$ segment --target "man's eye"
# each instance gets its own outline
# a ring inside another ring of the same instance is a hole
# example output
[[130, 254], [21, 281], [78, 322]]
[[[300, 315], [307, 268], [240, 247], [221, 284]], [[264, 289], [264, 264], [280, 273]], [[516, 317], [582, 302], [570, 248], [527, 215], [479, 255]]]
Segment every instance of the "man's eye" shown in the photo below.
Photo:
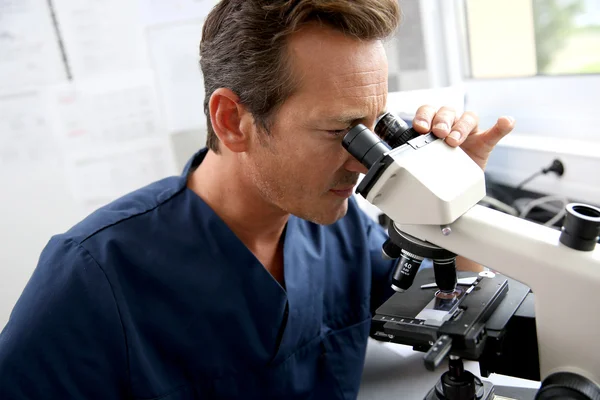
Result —
[[346, 129], [336, 130], [329, 130], [327, 131], [330, 136], [337, 137], [345, 135], [349, 130], [349, 128], [344, 128]]

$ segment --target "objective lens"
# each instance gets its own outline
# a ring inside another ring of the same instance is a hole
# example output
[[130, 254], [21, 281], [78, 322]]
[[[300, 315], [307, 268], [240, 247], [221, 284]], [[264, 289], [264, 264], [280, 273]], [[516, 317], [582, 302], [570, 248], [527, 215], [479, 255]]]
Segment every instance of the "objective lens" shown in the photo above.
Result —
[[433, 262], [436, 285], [437, 285], [441, 292], [448, 293], [454, 293], [457, 283], [457, 278], [455, 258], [450, 258], [448, 259], [434, 259]]
[[388, 238], [384, 243], [382, 247], [382, 254], [384, 258], [389, 260], [396, 259], [400, 257], [402, 253], [402, 249], [394, 243], [393, 242], [392, 240]]
[[392, 279], [392, 288], [398, 292], [403, 292], [411, 287], [423, 260], [423, 257], [417, 256], [402, 249], [400, 261], [394, 272]]
[[393, 149], [406, 143], [410, 140], [420, 136], [420, 134], [408, 126], [405, 121], [390, 112], [388, 112], [380, 118], [375, 127], [375, 133]]

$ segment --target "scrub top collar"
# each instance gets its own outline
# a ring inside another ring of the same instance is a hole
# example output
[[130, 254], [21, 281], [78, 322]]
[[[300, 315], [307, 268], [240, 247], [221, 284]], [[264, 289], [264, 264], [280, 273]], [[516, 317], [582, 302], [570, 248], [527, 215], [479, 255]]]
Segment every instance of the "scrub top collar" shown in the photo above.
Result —
[[[279, 330], [281, 340], [273, 362], [282, 362], [302, 346], [319, 337], [321, 333], [323, 310], [323, 284], [324, 274], [322, 268], [315, 268], [307, 259], [307, 253], [317, 257], [324, 251], [322, 226], [300, 219], [290, 214], [284, 233], [284, 288], [277, 282], [251, 252], [216, 213], [198, 196], [187, 188], [188, 194], [195, 196], [194, 204], [202, 217], [202, 227], [212, 234], [211, 246], [223, 256], [230, 258], [247, 265], [237, 265], [241, 268], [261, 268], [264, 272], [264, 279], [256, 284], [269, 287], [268, 293], [273, 293], [271, 285], [277, 285], [286, 301], [286, 310]], [[184, 186], [189, 176], [201, 163], [208, 152], [208, 148], [203, 148], [188, 161], [182, 173]]]

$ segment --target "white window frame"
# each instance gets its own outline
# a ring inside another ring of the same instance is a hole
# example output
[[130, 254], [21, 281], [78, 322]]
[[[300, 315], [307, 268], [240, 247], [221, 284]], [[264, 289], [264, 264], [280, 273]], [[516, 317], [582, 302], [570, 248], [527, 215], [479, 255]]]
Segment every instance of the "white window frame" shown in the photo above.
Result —
[[431, 79], [435, 86], [461, 85], [465, 91], [465, 108], [476, 112], [480, 115], [482, 127], [490, 127], [501, 115], [512, 115], [518, 122], [514, 131], [499, 143], [492, 156], [486, 170], [492, 178], [509, 185], [516, 185], [528, 176], [551, 163], [554, 158], [559, 158], [565, 165], [565, 174], [560, 178], [553, 176], [541, 176], [528, 184], [527, 189], [543, 193], [564, 195], [574, 200], [600, 205], [600, 111], [600, 75], [539, 76], [523, 78], [489, 79], [471, 79], [469, 68], [470, 63], [466, 37], [465, 4], [463, 0], [422, 0], [424, 33], [429, 54], [435, 53], [429, 66], [436, 79]]

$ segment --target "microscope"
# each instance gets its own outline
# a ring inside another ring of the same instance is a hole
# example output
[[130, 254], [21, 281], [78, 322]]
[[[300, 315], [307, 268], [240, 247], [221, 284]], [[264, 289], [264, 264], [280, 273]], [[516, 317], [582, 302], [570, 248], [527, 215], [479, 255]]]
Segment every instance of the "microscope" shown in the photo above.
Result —
[[[393, 296], [376, 311], [372, 321], [372, 336], [377, 339], [408, 345], [424, 353], [424, 365], [432, 371], [448, 358], [448, 369], [426, 396], [426, 400], [474, 400], [501, 399], [492, 384], [477, 377], [463, 367], [463, 359], [479, 361], [482, 377], [494, 372], [541, 381], [541, 388], [535, 392], [535, 400], [561, 399], [600, 400], [600, 312], [596, 307], [600, 290], [600, 249], [596, 248], [600, 231], [600, 208], [574, 202], [567, 206], [565, 220], [560, 231], [481, 206], [477, 203], [486, 195], [484, 172], [459, 148], [454, 148], [432, 134], [421, 135], [390, 112], [379, 119], [373, 132], [361, 124], [354, 126], [343, 138], [343, 147], [369, 170], [355, 191], [381, 210], [391, 221], [388, 230], [389, 237], [381, 249], [385, 257], [398, 260], [392, 279]], [[477, 275], [456, 273], [457, 254], [484, 265], [487, 270]], [[433, 260], [433, 268], [418, 271], [424, 258]]]

